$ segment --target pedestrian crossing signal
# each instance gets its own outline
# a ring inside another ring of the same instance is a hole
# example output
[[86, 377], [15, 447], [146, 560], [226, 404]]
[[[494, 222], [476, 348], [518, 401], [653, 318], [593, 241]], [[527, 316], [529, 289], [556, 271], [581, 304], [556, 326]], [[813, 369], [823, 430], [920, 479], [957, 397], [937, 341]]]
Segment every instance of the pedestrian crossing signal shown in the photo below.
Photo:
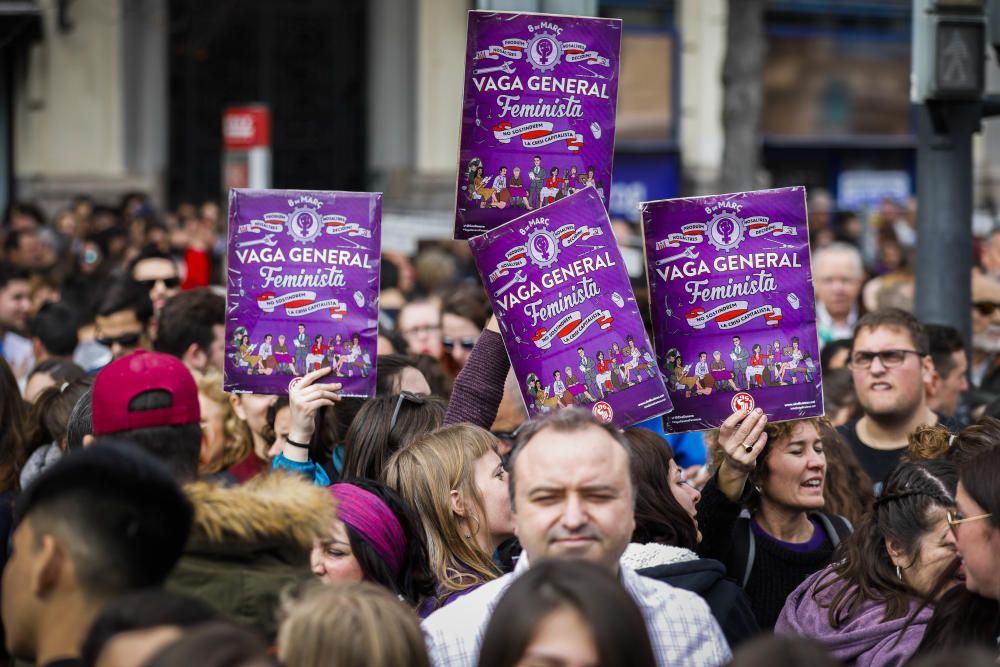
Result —
[[914, 0], [911, 101], [918, 104], [930, 101], [979, 101], [984, 91], [986, 58], [986, 26], [982, 1], [955, 3]]

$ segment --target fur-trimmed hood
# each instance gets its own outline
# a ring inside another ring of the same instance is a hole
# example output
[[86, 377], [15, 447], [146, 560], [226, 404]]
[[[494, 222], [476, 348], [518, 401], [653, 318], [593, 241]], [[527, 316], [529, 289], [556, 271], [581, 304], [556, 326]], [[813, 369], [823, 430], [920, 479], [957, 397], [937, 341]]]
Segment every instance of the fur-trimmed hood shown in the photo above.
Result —
[[205, 482], [196, 482], [186, 485], [185, 490], [195, 509], [189, 551], [207, 548], [216, 551], [231, 546], [240, 551], [253, 550], [275, 546], [289, 547], [307, 552], [311, 549], [315, 538], [327, 535], [335, 517], [335, 506], [329, 491], [299, 476], [278, 471], [268, 475], [261, 475], [240, 486], [226, 486]]
[[692, 551], [686, 548], [655, 543], [642, 544], [638, 543], [630, 543], [621, 557], [620, 562], [636, 570], [697, 560], [698, 556]]
[[193, 526], [185, 552], [167, 583], [169, 589], [197, 597], [213, 607], [225, 618], [254, 627], [272, 641], [276, 633], [275, 613], [282, 592], [314, 578], [308, 565], [314, 538], [328, 535], [335, 516], [335, 505], [328, 490], [294, 474], [274, 473], [256, 478], [241, 486], [224, 486], [207, 482], [194, 482], [184, 488], [195, 509]]

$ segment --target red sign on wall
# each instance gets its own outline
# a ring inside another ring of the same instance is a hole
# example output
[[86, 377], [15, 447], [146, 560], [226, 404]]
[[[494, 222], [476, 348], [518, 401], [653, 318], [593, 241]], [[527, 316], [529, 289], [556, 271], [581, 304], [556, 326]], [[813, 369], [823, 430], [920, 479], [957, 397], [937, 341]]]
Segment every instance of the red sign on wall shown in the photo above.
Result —
[[270, 146], [270, 110], [261, 104], [252, 106], [230, 107], [224, 110], [223, 125], [224, 145], [227, 150], [237, 150]]

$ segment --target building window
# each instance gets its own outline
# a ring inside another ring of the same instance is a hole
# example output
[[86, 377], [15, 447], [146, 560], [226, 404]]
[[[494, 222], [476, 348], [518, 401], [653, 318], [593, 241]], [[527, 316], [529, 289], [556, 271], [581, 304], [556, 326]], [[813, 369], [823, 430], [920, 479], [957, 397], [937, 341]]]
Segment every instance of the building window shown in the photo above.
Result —
[[601, 3], [600, 14], [605, 17], [623, 19], [618, 106], [616, 124], [616, 143], [627, 149], [630, 143], [654, 143], [662, 146], [676, 141], [676, 75], [677, 67], [676, 34], [674, 28], [674, 0], [612, 0]]
[[910, 8], [908, 0], [883, 0], [879, 2], [804, 0], [772, 0], [767, 10], [768, 53], [763, 80], [765, 99], [762, 131], [768, 136], [827, 137], [908, 135], [913, 132], [909, 97], [910, 58]]

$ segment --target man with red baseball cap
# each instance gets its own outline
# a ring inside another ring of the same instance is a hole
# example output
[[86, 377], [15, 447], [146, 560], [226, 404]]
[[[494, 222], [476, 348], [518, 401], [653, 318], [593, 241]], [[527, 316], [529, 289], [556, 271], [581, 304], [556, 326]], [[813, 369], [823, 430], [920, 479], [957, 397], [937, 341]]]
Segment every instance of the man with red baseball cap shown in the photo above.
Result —
[[92, 430], [97, 443], [120, 440], [140, 447], [167, 464], [195, 507], [195, 520], [184, 553], [167, 582], [167, 588], [200, 598], [231, 620], [252, 626], [273, 639], [276, 631], [274, 615], [282, 591], [312, 577], [308, 561], [313, 544], [327, 534], [335, 516], [327, 490], [297, 475], [268, 475], [238, 487], [196, 479], [201, 442], [200, 415], [197, 386], [191, 373], [178, 357], [156, 352], [136, 351], [113, 361], [98, 373], [92, 391]]
[[197, 477], [199, 454], [202, 444], [198, 392], [193, 376], [180, 360], [170, 355], [140, 350], [115, 360], [99, 372], [95, 379], [92, 392], [92, 429], [97, 442], [111, 440], [132, 442], [167, 464], [180, 482], [193, 481]]

